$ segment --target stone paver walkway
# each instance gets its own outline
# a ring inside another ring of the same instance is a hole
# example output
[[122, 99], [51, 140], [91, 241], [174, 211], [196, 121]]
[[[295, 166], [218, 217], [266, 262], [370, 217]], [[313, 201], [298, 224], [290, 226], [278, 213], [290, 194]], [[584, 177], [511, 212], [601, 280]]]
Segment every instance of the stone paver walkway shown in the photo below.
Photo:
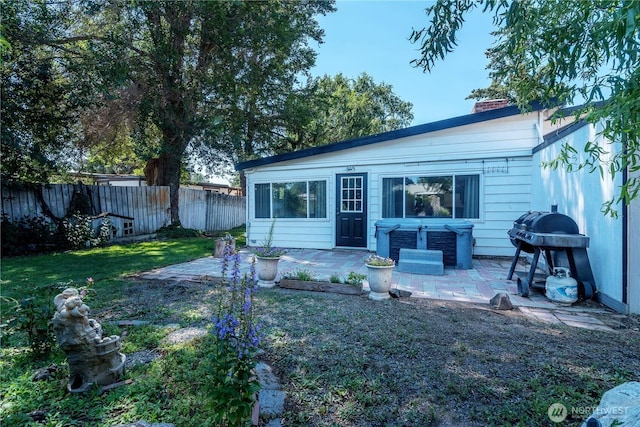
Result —
[[[444, 275], [439, 276], [394, 272], [392, 287], [412, 292], [412, 297], [485, 304], [498, 293], [503, 292], [508, 294], [514, 307], [518, 307], [520, 311], [536, 319], [556, 323], [563, 323], [571, 326], [602, 330], [613, 330], [591, 315], [612, 312], [604, 308], [585, 307], [578, 305], [566, 307], [556, 304], [545, 297], [543, 293], [532, 290], [529, 297], [523, 297], [518, 294], [516, 280], [506, 280], [511, 260], [506, 258], [486, 259], [473, 259], [473, 269], [462, 270], [446, 267]], [[344, 278], [352, 271], [361, 274], [367, 274], [364, 259], [371, 253], [361, 250], [324, 250], [292, 249], [279, 261], [279, 277], [288, 272], [292, 273], [301, 270], [308, 270], [319, 280], [327, 280], [331, 275], [336, 274]], [[188, 280], [221, 277], [221, 258], [207, 257], [189, 262], [170, 266], [143, 273], [140, 277], [146, 279], [171, 280]], [[253, 255], [249, 250], [244, 249], [239, 251], [241, 262], [240, 268], [242, 273], [249, 272]], [[519, 266], [515, 272], [526, 270], [524, 266]], [[364, 289], [368, 291], [368, 285], [365, 280]]]

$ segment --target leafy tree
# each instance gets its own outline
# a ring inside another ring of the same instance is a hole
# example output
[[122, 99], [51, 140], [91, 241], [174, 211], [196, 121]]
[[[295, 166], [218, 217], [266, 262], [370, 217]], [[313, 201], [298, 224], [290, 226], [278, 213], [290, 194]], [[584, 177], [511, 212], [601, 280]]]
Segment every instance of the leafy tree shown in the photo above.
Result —
[[[92, 147], [96, 144], [127, 143], [125, 135], [129, 131], [135, 143], [135, 154], [148, 159], [145, 170], [149, 184], [170, 186], [171, 223], [179, 224], [178, 199], [181, 173], [187, 156], [211, 152], [220, 157], [202, 156], [202, 161], [217, 164], [236, 158], [242, 159], [271, 141], [261, 139], [274, 125], [262, 119], [273, 116], [298, 76], [312, 66], [315, 57], [308, 45], [309, 40], [321, 41], [322, 32], [314, 17], [333, 10], [331, 2], [236, 1], [228, 2], [198, 0], [180, 1], [129, 1], [103, 0], [44, 3], [33, 0], [28, 3], [46, 11], [55, 10], [59, 3], [68, 8], [69, 24], [59, 32], [47, 27], [37, 39], [29, 39], [22, 34], [26, 48], [45, 46], [71, 61], [63, 62], [64, 70], [74, 80], [91, 75], [92, 92], [84, 99], [91, 99], [92, 108], [87, 110], [94, 121], [84, 120], [84, 147]], [[92, 130], [105, 131], [97, 142], [90, 139]], [[33, 22], [43, 22], [32, 14]]]
[[[456, 46], [456, 36], [469, 12], [477, 8], [493, 14], [496, 42], [488, 51], [490, 75], [494, 81], [489, 88], [475, 91], [473, 95], [480, 97], [501, 95], [526, 108], [531, 101], [538, 100], [550, 106], [581, 102], [581, 106], [575, 110], [576, 117], [581, 117], [591, 123], [602, 123], [602, 136], [612, 141], [612, 158], [605, 160], [610, 154], [590, 141], [586, 146], [587, 160], [577, 167], [603, 171], [607, 164], [611, 175], [628, 171], [629, 176], [616, 199], [605, 203], [604, 212], [616, 215], [614, 204], [628, 203], [640, 194], [640, 179], [637, 174], [640, 169], [640, 26], [640, 1], [599, 1], [577, 2], [554, 0], [531, 1], [493, 0], [440, 0], [425, 10], [430, 18], [429, 26], [412, 32], [411, 41], [421, 45], [421, 57], [413, 61], [414, 65], [428, 72]], [[562, 155], [550, 166], [571, 168], [575, 152], [565, 144]]]
[[[98, 103], [79, 114], [82, 125], [83, 137], [79, 142], [79, 148], [84, 155], [78, 169], [86, 172], [101, 173], [134, 174], [142, 174], [146, 159], [151, 158], [158, 149], [161, 139], [161, 135], [157, 128], [151, 125], [140, 128], [136, 125], [136, 107], [139, 103], [141, 98], [141, 92], [134, 87], [130, 87], [119, 90], [116, 96], [101, 96]], [[141, 137], [137, 139], [132, 136], [137, 131], [146, 133]], [[143, 143], [137, 145], [138, 140]]]
[[350, 79], [341, 74], [332, 77], [327, 75], [308, 81], [307, 85], [290, 98], [287, 106], [291, 119], [286, 130], [287, 134], [276, 151], [285, 152], [321, 145], [398, 129], [409, 125], [413, 118], [411, 103], [403, 101], [393, 93], [392, 86], [384, 83], [376, 84], [370, 75], [363, 73], [355, 79]]
[[[244, 25], [260, 27], [258, 30], [248, 31], [236, 45], [237, 59], [233, 64], [234, 74], [228, 78], [218, 81], [219, 102], [217, 121], [222, 126], [217, 126], [215, 135], [213, 139], [197, 138], [191, 146], [191, 154], [212, 166], [217, 166], [217, 171], [229, 171], [234, 163], [278, 152], [277, 146], [290, 122], [295, 119], [289, 107], [291, 99], [295, 97], [300, 77], [306, 75], [315, 62], [316, 53], [307, 45], [306, 39], [320, 41], [323, 33], [315, 19], [318, 13], [325, 13], [333, 10], [332, 4], [325, 2], [284, 2], [273, 5], [261, 2], [252, 6], [259, 8], [264, 16], [244, 17]], [[270, 25], [262, 29], [261, 19], [267, 21]], [[243, 187], [243, 175], [239, 178]]]
[[74, 151], [73, 143], [77, 134], [79, 116], [78, 111], [83, 107], [81, 93], [83, 85], [72, 82], [64, 72], [64, 60], [49, 46], [39, 42], [46, 37], [57, 37], [63, 33], [68, 18], [66, 6], [62, 3], [50, 8], [42, 3], [7, 1], [2, 4], [3, 23], [2, 27], [0, 76], [2, 80], [0, 110], [2, 143], [0, 153], [2, 160], [0, 167], [3, 181], [18, 180], [25, 182], [46, 182], [51, 174], [68, 165], [69, 153]]

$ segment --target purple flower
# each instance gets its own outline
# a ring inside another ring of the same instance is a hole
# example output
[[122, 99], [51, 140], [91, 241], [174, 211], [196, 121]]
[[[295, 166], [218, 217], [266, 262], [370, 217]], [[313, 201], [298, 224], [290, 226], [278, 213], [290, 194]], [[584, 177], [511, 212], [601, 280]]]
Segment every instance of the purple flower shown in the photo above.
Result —
[[233, 315], [229, 314], [225, 314], [222, 318], [214, 318], [214, 327], [218, 338], [224, 340], [224, 339], [236, 337], [237, 329], [240, 323]]
[[245, 314], [249, 313], [249, 312], [251, 308], [251, 299], [247, 299], [243, 305], [243, 311]]
[[[253, 292], [258, 288], [255, 267], [255, 257], [252, 260], [249, 272], [241, 273], [241, 259], [238, 253], [233, 254], [225, 249], [222, 265], [223, 280], [226, 286], [219, 294], [219, 302], [217, 314], [213, 319], [213, 325], [212, 332], [222, 345], [221, 349], [238, 362], [244, 364], [251, 361], [260, 342], [260, 334], [259, 326], [254, 323], [253, 314]], [[237, 365], [233, 370], [240, 369], [242, 365]]]

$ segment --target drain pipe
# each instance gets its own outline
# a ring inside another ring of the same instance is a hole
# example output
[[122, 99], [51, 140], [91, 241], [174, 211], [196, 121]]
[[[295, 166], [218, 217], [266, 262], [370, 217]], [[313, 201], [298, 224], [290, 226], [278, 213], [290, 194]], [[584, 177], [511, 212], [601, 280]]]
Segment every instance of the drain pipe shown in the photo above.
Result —
[[[629, 253], [629, 241], [628, 237], [629, 229], [628, 219], [629, 211], [629, 205], [630, 201], [623, 200], [622, 207], [622, 301], [627, 307], [627, 312], [629, 311], [628, 304], [629, 304], [628, 297], [628, 291], [629, 279], [628, 275], [629, 261], [628, 257]], [[624, 168], [622, 175], [623, 185], [627, 183], [628, 177], [628, 168]]]

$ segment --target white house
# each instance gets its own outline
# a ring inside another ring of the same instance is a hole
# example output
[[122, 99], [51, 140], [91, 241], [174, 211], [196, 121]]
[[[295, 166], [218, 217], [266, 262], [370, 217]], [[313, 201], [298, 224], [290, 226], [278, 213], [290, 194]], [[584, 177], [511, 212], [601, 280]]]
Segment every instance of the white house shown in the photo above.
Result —
[[[540, 168], [541, 161], [551, 159], [563, 143], [574, 144], [580, 152], [588, 138], [595, 138], [596, 132], [592, 127], [581, 122], [564, 126], [551, 124], [548, 110], [536, 104], [531, 112], [523, 113], [516, 107], [510, 106], [484, 111], [482, 102], [471, 114], [403, 129], [241, 163], [235, 167], [245, 172], [247, 193], [247, 243], [251, 246], [259, 245], [264, 241], [275, 217], [273, 244], [282, 247], [327, 249], [351, 247], [375, 251], [377, 247], [376, 223], [387, 218], [416, 219], [442, 217], [473, 223], [474, 256], [514, 256], [515, 249], [507, 234], [516, 219], [529, 210], [549, 211], [552, 204], [577, 222], [582, 233], [590, 237], [589, 254], [601, 300], [619, 311], [640, 312], [640, 281], [636, 263], [628, 261], [634, 256], [638, 260], [638, 204], [630, 205], [617, 220], [600, 214], [600, 205], [608, 199], [624, 177], [618, 176], [615, 181], [582, 171], [575, 173]], [[495, 104], [491, 100], [483, 106]]]

